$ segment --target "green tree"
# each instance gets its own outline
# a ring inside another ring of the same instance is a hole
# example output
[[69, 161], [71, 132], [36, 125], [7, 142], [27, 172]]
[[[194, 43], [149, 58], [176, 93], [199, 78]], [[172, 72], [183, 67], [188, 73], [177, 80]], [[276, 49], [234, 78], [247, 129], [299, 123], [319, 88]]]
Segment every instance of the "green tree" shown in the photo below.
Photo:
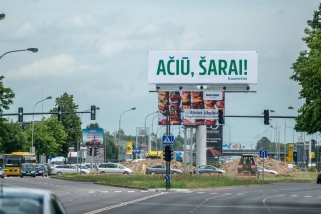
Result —
[[21, 127], [18, 123], [11, 121], [5, 121], [2, 125], [0, 131], [0, 136], [2, 143], [0, 144], [0, 148], [1, 152], [8, 154], [9, 153], [17, 151], [29, 151], [29, 149], [26, 136], [22, 133]]
[[[64, 130], [64, 128], [61, 123], [58, 121], [56, 116], [52, 116], [48, 118], [42, 118], [41, 122], [34, 123], [34, 142], [35, 150], [37, 155], [41, 154], [45, 154], [47, 157], [53, 154], [62, 154], [62, 146], [64, 145], [67, 138], [67, 134]], [[32, 129], [32, 123], [24, 128], [24, 134], [28, 141], [27, 144], [27, 148], [31, 147], [32, 143], [31, 135]]]
[[307, 132], [307, 134], [312, 134], [316, 132], [321, 131], [321, 89], [321, 22], [319, 22], [319, 17], [321, 14], [321, 5], [320, 3], [318, 10], [314, 12], [313, 18], [312, 22], [308, 23], [308, 27], [304, 31], [306, 35], [302, 40], [306, 43], [308, 50], [301, 51], [296, 61], [292, 64], [293, 74], [290, 78], [297, 82], [301, 85], [302, 89], [299, 93], [300, 97], [305, 99], [305, 103], [300, 108], [298, 111], [298, 115], [295, 119], [296, 121], [295, 130], [299, 132]]
[[91, 123], [89, 123], [91, 124], [86, 126], [87, 129], [94, 128], [100, 128], [98, 123], [93, 123], [95, 124]]
[[[4, 113], [3, 112], [3, 110], [8, 110], [10, 109], [10, 105], [13, 104], [13, 99], [15, 96], [14, 92], [9, 88], [7, 88], [5, 87], [3, 82], [4, 76], [0, 76], [0, 114]], [[7, 119], [0, 117], [0, 145], [6, 144], [6, 140], [9, 138], [8, 136], [9, 132], [4, 131], [8, 129], [5, 124], [7, 120]]]
[[116, 147], [115, 143], [113, 139], [114, 139], [114, 135], [113, 137], [109, 132], [106, 132], [105, 135], [106, 151], [105, 155], [107, 160], [114, 160], [118, 159], [118, 147]]
[[[62, 124], [66, 133], [67, 133], [67, 137], [66, 141], [62, 145], [62, 155], [66, 156], [67, 155], [69, 151], [69, 147], [73, 145], [74, 142], [77, 142], [81, 140], [82, 133], [81, 130], [81, 121], [79, 115], [72, 112], [77, 112], [78, 107], [79, 106], [75, 104], [73, 99], [73, 95], [69, 95], [65, 92], [63, 95], [57, 98], [56, 99], [56, 106], [59, 106], [62, 108], [62, 112], [67, 112], [70, 114], [62, 114]], [[56, 107], [51, 110], [51, 112], [57, 112], [57, 107]]]

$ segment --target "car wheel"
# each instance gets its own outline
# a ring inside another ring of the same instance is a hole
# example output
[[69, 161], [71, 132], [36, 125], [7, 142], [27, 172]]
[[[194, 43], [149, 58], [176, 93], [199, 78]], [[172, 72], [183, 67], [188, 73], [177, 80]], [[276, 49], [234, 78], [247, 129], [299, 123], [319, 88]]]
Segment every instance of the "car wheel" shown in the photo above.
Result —
[[154, 175], [156, 174], [156, 173], [154, 171], [149, 174]]
[[129, 174], [129, 172], [125, 171], [124, 170], [123, 174]]
[[34, 178], [36, 178], [36, 175], [33, 175]]
[[178, 174], [175, 170], [173, 173], [174, 174]]
[[62, 175], [62, 172], [57, 172], [57, 175]]
[[100, 171], [100, 174], [104, 174], [106, 173], [102, 171], [101, 173]]
[[44, 174], [42, 172], [42, 177], [44, 177]]
[[82, 174], [86, 174], [83, 170], [81, 173]]

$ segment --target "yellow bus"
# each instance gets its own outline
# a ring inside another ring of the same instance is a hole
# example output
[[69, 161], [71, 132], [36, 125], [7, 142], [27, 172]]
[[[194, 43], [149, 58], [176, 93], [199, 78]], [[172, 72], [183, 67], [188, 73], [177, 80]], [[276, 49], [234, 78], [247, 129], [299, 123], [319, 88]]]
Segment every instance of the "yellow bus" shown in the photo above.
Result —
[[19, 176], [20, 174], [20, 169], [22, 164], [25, 163], [30, 163], [35, 164], [37, 163], [36, 159], [36, 155], [35, 153], [23, 152], [13, 152], [10, 154], [5, 154], [4, 159], [4, 175], [8, 177], [11, 176]]

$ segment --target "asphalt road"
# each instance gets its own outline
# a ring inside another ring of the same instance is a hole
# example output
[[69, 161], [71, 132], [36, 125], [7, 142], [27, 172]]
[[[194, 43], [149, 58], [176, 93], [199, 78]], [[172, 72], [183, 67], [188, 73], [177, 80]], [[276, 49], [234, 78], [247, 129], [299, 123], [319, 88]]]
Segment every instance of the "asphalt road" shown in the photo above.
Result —
[[11, 177], [0, 180], [3, 186], [24, 187], [46, 189], [50, 190], [58, 196], [67, 210], [69, 214], [94, 214], [98, 213], [102, 214], [109, 213], [117, 214], [130, 213], [144, 214], [151, 213], [156, 214], [173, 213], [177, 214], [194, 213], [204, 214], [209, 213], [229, 213], [238, 214], [245, 213], [249, 214], [277, 213], [287, 214], [320, 213], [321, 209], [321, 185], [314, 183], [277, 183], [272, 185], [241, 187], [236, 187], [216, 189], [207, 189], [178, 191], [174, 190], [168, 191], [143, 190], [114, 187], [93, 184], [89, 182], [75, 182], [56, 179], [38, 177], [36, 178], [20, 178]]

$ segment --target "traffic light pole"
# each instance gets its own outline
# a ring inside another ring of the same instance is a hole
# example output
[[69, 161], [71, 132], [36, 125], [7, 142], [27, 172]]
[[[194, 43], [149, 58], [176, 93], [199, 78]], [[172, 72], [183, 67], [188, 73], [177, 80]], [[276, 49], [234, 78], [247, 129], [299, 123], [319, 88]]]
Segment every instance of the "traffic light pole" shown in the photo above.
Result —
[[[167, 119], [166, 124], [166, 134], [167, 136], [170, 135], [170, 114], [168, 114], [166, 118]], [[170, 175], [170, 159], [168, 160], [166, 160], [166, 175]], [[170, 189], [170, 179], [166, 179], [166, 190]], [[164, 147], [169, 147], [169, 150], [171, 150], [171, 147], [166, 145], [166, 146]], [[165, 153], [165, 157], [167, 155], [166, 152]], [[165, 149], [165, 151], [168, 151], [166, 149], [166, 148]]]

